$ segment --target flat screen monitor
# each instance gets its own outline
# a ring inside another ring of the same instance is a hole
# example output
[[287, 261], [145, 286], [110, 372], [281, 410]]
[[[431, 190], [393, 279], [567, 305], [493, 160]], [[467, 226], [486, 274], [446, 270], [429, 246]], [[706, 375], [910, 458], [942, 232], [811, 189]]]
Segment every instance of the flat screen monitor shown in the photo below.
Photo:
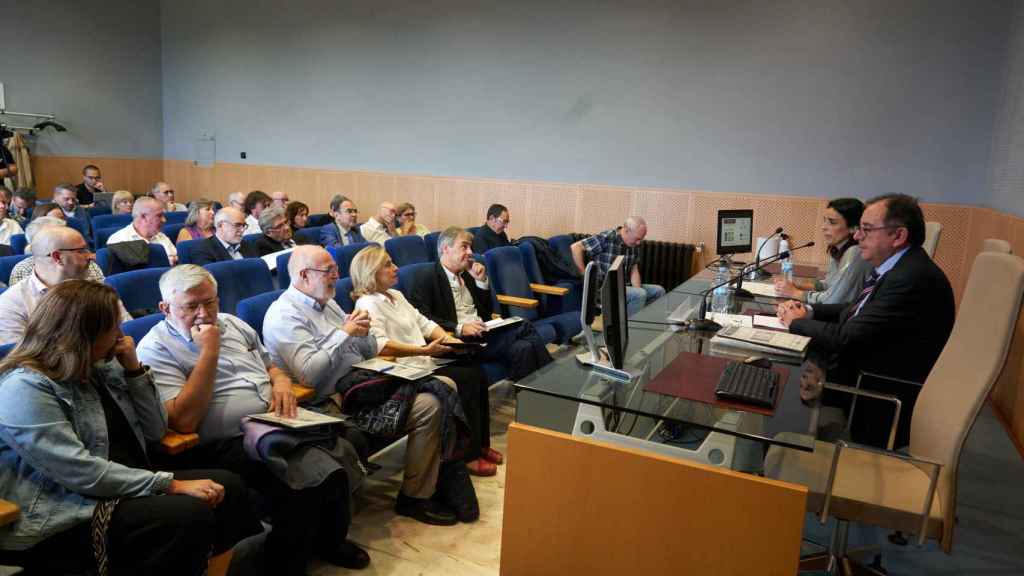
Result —
[[753, 216], [753, 210], [719, 210], [717, 221], [717, 255], [725, 255], [752, 252]]
[[616, 257], [610, 266], [605, 276], [601, 294], [602, 308], [602, 319], [605, 342], [611, 364], [615, 368], [622, 370], [628, 341], [628, 333], [626, 309], [626, 282], [625, 257], [620, 255]]

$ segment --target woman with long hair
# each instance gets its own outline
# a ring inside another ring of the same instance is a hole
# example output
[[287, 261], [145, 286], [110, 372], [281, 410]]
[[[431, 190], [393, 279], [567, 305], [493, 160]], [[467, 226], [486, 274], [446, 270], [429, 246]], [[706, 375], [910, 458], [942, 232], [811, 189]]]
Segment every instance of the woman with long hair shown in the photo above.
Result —
[[214, 206], [212, 201], [205, 199], [200, 199], [190, 203], [184, 227], [180, 230], [175, 243], [187, 240], [196, 240], [208, 238], [214, 234]]
[[132, 339], [120, 333], [117, 292], [102, 283], [70, 279], [48, 290], [29, 320], [25, 337], [0, 364], [0, 496], [21, 506], [21, 517], [0, 533], [0, 545], [5, 559], [40, 574], [92, 571], [102, 574], [183, 574], [224, 573], [230, 561], [230, 551], [237, 541], [261, 530], [257, 519], [248, 511], [245, 485], [238, 476], [221, 470], [151, 471], [145, 443], [158, 441], [168, 429], [166, 412], [148, 368], [139, 363]]
[[303, 202], [296, 201], [288, 204], [285, 211], [287, 221], [292, 230], [293, 236], [301, 229], [307, 226], [309, 215], [309, 207]]

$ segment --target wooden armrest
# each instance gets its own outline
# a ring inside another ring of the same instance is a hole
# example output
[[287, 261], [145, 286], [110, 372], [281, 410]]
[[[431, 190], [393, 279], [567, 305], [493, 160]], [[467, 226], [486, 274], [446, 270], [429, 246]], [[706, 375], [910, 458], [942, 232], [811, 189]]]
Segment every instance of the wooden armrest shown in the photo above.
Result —
[[0, 500], [0, 525], [7, 525], [12, 523], [20, 517], [20, 509], [18, 505], [12, 502], [5, 500]]
[[560, 287], [541, 284], [531, 283], [530, 288], [536, 293], [549, 295], [562, 296], [566, 295], [569, 291], [569, 289], [564, 287]]
[[312, 399], [315, 395], [315, 390], [312, 388], [296, 384], [292, 384], [292, 390], [297, 402], [303, 402]]
[[195, 433], [182, 434], [169, 429], [161, 439], [159, 444], [164, 453], [173, 455], [178, 454], [198, 444], [199, 442], [199, 435]]
[[524, 298], [500, 294], [495, 297], [500, 304], [514, 306], [522, 308], [535, 308], [540, 305], [538, 299], [528, 298]]

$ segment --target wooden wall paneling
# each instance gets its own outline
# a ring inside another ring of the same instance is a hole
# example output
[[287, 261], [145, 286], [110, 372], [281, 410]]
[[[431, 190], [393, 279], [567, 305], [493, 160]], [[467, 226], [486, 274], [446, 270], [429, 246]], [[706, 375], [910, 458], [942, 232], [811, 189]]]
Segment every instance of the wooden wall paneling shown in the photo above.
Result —
[[40, 199], [51, 198], [55, 186], [62, 182], [68, 182], [76, 185], [82, 181], [81, 168], [89, 163], [100, 167], [107, 189], [113, 191], [124, 189], [141, 194], [149, 190], [153, 184], [163, 178], [164, 165], [163, 160], [140, 158], [94, 157], [62, 157], [38, 156], [33, 158], [33, 173], [35, 188]]
[[576, 215], [574, 231], [582, 233], [594, 233], [620, 226], [627, 217], [634, 214], [633, 197], [634, 189], [629, 188], [584, 185], [580, 187], [579, 202], [580, 207]]
[[663, 190], [646, 190], [644, 193], [642, 213], [648, 225], [648, 239], [674, 242], [688, 242], [691, 237], [690, 225], [691, 193], [687, 191]]
[[482, 222], [481, 212], [479, 208], [479, 200], [476, 187], [472, 181], [465, 179], [444, 177], [437, 180], [437, 192], [438, 202], [437, 211], [438, 227], [454, 225], [462, 227], [479, 226]]
[[287, 193], [290, 201], [300, 201], [304, 203], [308, 206], [315, 204], [319, 199], [317, 180], [317, 171], [311, 169], [299, 168], [284, 168], [281, 173], [282, 179], [281, 184], [279, 189]]
[[317, 171], [318, 200], [315, 208], [311, 205], [312, 213], [328, 213], [331, 199], [336, 195], [342, 195], [352, 199], [359, 210], [365, 210], [356, 197], [356, 173], [348, 171]]
[[581, 574], [597, 576], [627, 574], [658, 575], [691, 574], [789, 576], [797, 573], [801, 538], [805, 517], [807, 488], [572, 436], [514, 423], [509, 428], [509, 439], [500, 573], [504, 576], [535, 576]]
[[821, 233], [820, 219], [816, 219], [822, 203], [820, 199], [807, 199], [788, 197], [766, 197], [759, 195], [751, 197], [751, 203], [754, 210], [754, 246], [756, 250], [756, 238], [770, 236], [779, 227], [783, 227], [786, 234], [790, 236], [789, 242], [791, 247], [811, 241], [816, 241], [816, 246], [798, 251], [793, 255], [794, 261], [804, 263], [823, 264], [822, 256], [825, 250], [820, 248], [825, 240]]
[[523, 231], [519, 235], [528, 234], [546, 238], [575, 231], [574, 227], [577, 208], [581, 194], [578, 186], [568, 185], [553, 185], [537, 183], [530, 183], [528, 191], [528, 203], [524, 214], [518, 217], [526, 222], [518, 230]]
[[954, 290], [958, 303], [964, 286], [970, 263], [968, 249], [971, 216], [975, 209], [968, 206], [937, 204], [922, 204], [922, 208], [926, 221], [937, 221], [941, 223], [943, 228], [934, 260], [946, 274]]
[[396, 191], [395, 187], [396, 175], [371, 172], [358, 172], [356, 176], [356, 195], [359, 199], [360, 217], [360, 222], [364, 222], [377, 213], [380, 204], [385, 201], [394, 201]]
[[[705, 242], [705, 262], [717, 258], [716, 245], [717, 211], [725, 209], [754, 209], [752, 197], [733, 194], [723, 194], [702, 192], [694, 194], [693, 220], [692, 235], [689, 241], [694, 243]], [[755, 225], [757, 225], [758, 219], [755, 213]]]
[[405, 202], [410, 202], [415, 206], [417, 215], [415, 220], [432, 231], [439, 230], [446, 224], [438, 218], [437, 189], [436, 178], [421, 176], [410, 176], [399, 180], [396, 205]]
[[193, 191], [192, 180], [192, 162], [181, 160], [163, 160], [163, 180], [169, 183], [176, 190], [176, 201], [184, 203], [195, 199], [199, 196]]

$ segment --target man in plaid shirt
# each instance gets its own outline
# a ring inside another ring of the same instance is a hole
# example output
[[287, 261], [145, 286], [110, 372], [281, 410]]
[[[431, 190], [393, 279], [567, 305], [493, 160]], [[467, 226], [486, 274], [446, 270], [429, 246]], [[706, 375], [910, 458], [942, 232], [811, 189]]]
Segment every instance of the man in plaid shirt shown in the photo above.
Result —
[[659, 285], [641, 283], [639, 251], [638, 247], [647, 234], [647, 224], [641, 217], [629, 217], [622, 226], [604, 231], [574, 243], [571, 247], [574, 262], [582, 274], [585, 267], [584, 252], [590, 260], [597, 262], [598, 274], [598, 285], [602, 285], [606, 272], [617, 255], [625, 256], [624, 269], [630, 271], [630, 280], [626, 287], [627, 307], [627, 316], [631, 316], [651, 302], [665, 294], [665, 289]]

